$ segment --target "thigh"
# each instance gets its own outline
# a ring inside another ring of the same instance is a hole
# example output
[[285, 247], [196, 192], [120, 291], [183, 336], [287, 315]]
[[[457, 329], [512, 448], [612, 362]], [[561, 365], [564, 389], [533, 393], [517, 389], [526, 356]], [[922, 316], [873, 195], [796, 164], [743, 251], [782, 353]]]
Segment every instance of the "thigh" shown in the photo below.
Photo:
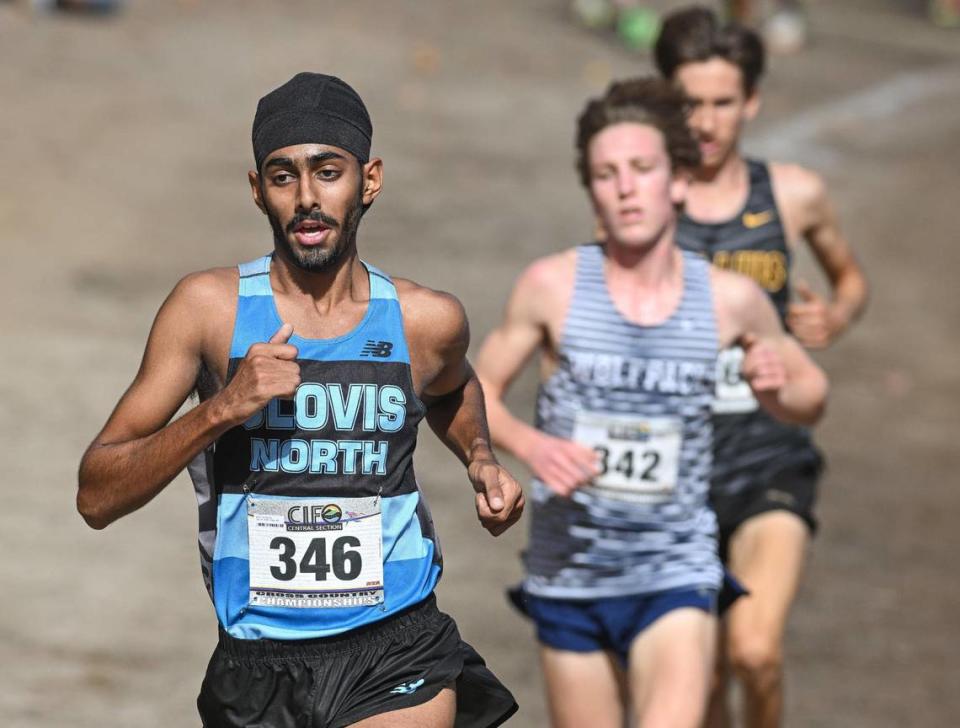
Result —
[[638, 728], [657, 725], [684, 726], [695, 728], [703, 721], [714, 665], [715, 646], [717, 637], [717, 619], [713, 614], [700, 609], [685, 607], [670, 612], [661, 617], [635, 639], [630, 649], [629, 662], [629, 684]]
[[583, 726], [594, 728], [622, 728], [624, 714], [622, 688], [622, 672], [613, 656], [604, 651], [576, 652], [541, 646], [541, 660], [553, 728], [579, 728]]
[[781, 639], [789, 609], [797, 591], [810, 536], [807, 524], [793, 512], [778, 510], [765, 512], [746, 520], [731, 537], [728, 564], [730, 570], [750, 591], [750, 595], [736, 601], [727, 615], [726, 623], [731, 642], [746, 639], [751, 635], [758, 639], [777, 642]]
[[376, 715], [353, 724], [357, 728], [453, 728], [456, 714], [457, 701], [455, 689], [449, 687], [441, 690], [439, 694], [432, 699], [419, 705]]

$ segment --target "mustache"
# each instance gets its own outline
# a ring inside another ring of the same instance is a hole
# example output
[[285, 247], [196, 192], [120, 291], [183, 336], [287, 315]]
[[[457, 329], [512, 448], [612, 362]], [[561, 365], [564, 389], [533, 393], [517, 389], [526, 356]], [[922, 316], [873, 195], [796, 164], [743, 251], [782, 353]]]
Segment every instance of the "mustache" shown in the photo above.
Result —
[[320, 211], [316, 210], [308, 214], [296, 213], [286, 227], [286, 233], [292, 233], [296, 227], [306, 220], [310, 220], [315, 222], [319, 222], [328, 227], [334, 229], [340, 229], [340, 222]]

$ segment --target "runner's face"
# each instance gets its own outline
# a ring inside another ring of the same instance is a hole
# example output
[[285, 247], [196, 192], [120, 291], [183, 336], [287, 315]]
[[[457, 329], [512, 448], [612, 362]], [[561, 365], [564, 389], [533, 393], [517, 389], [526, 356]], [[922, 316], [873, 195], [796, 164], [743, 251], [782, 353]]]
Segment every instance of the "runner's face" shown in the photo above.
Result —
[[271, 153], [264, 161], [260, 175], [250, 174], [255, 202], [268, 217], [273, 230], [277, 252], [290, 262], [305, 270], [319, 272], [331, 268], [354, 243], [363, 203], [362, 168], [355, 157], [340, 148], [317, 144], [305, 144], [281, 148]]
[[717, 57], [701, 62], [688, 63], [680, 66], [675, 74], [675, 80], [692, 102], [692, 109], [689, 125], [699, 143], [703, 167], [710, 169], [720, 167], [737, 148], [743, 125], [755, 116], [759, 108], [759, 99], [756, 93], [748, 97], [744, 91], [742, 71], [736, 65]]
[[675, 205], [682, 202], [686, 189], [686, 179], [673, 173], [663, 134], [653, 126], [629, 122], [608, 126], [594, 136], [588, 144], [588, 154], [590, 177], [589, 190], [596, 213], [611, 241], [638, 251], [652, 247], [674, 226], [676, 217]]

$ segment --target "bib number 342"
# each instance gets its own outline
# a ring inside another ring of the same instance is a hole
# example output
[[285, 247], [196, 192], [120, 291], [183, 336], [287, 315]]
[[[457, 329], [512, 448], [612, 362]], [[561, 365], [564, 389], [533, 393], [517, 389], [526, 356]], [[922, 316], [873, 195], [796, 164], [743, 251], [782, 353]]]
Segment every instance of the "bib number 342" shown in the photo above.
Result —
[[599, 474], [594, 480], [594, 486], [608, 496], [649, 501], [667, 500], [672, 497], [677, 485], [682, 428], [681, 419], [672, 417], [654, 417], [640, 418], [630, 415], [583, 413], [577, 418], [573, 439], [593, 449], [598, 455]]

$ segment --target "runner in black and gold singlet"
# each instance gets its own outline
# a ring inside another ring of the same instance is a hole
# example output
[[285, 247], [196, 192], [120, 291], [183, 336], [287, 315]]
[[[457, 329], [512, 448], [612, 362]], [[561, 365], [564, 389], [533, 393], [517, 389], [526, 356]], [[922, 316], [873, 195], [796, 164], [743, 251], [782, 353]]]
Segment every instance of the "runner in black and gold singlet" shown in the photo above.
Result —
[[[764, 287], [792, 334], [806, 346], [819, 349], [829, 344], [859, 316], [866, 304], [867, 288], [863, 273], [841, 232], [821, 177], [799, 166], [755, 161], [742, 156], [738, 145], [744, 124], [756, 116], [761, 102], [757, 86], [764, 69], [764, 48], [758, 34], [735, 22], [721, 24], [709, 9], [697, 6], [666, 17], [654, 54], [660, 71], [687, 95], [690, 105], [689, 124], [700, 145], [702, 161], [691, 183], [676, 236], [681, 247], [703, 253], [717, 266], [746, 275]], [[722, 554], [727, 566], [752, 592], [732, 607], [725, 624], [727, 661], [745, 687], [745, 724], [751, 728], [778, 727], [782, 710], [782, 643], [785, 622], [797, 589], [807, 545], [816, 525], [813, 509], [822, 460], [806, 429], [781, 424], [759, 410], [739, 376], [740, 349], [734, 348], [720, 354], [714, 411], [715, 447], [710, 499], [718, 515]], [[821, 298], [799, 279], [791, 284], [792, 246], [799, 242], [809, 245], [831, 286], [830, 299]], [[707, 725], [729, 725], [725, 702], [725, 680], [720, 679]]]

